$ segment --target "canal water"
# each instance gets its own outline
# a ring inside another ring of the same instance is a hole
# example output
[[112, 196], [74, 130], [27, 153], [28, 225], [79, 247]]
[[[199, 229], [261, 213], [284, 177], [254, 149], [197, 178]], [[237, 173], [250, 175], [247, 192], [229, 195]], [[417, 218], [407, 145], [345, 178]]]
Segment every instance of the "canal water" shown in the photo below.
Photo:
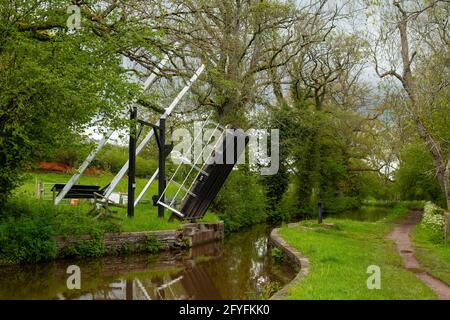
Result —
[[345, 211], [341, 213], [334, 215], [330, 215], [329, 218], [346, 219], [360, 221], [364, 221], [373, 222], [378, 221], [386, 217], [389, 212], [389, 208], [381, 206], [363, 206], [356, 209]]
[[[154, 300], [175, 299], [266, 299], [275, 291], [293, 279], [296, 274], [294, 267], [285, 262], [275, 261], [271, 254], [269, 235], [272, 228], [266, 225], [259, 225], [230, 235], [222, 242], [212, 243], [181, 252], [166, 252], [154, 255], [135, 255], [115, 257], [105, 257], [97, 259], [61, 260], [55, 262], [30, 265], [0, 267], [0, 299], [150, 299]], [[66, 282], [69, 276], [66, 272], [69, 265], [78, 265], [81, 271], [81, 289], [68, 290]]]

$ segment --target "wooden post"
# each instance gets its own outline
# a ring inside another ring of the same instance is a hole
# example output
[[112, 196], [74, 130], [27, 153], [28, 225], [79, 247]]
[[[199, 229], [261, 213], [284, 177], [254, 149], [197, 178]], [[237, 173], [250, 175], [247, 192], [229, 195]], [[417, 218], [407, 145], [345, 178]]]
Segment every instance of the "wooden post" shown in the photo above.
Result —
[[136, 158], [136, 136], [137, 132], [136, 127], [137, 111], [137, 107], [133, 106], [130, 112], [130, 118], [131, 124], [130, 128], [129, 145], [129, 155], [128, 178], [128, 205], [127, 216], [131, 218], [134, 216], [134, 199], [136, 184], [135, 178]]
[[133, 292], [133, 284], [134, 280], [126, 280], [126, 300], [133, 300], [134, 297]]
[[36, 176], [36, 178], [35, 195], [36, 199], [40, 200], [44, 199], [44, 188], [43, 183], [38, 180]]
[[323, 216], [323, 211], [322, 204], [320, 201], [318, 204], [318, 224], [322, 224]]
[[[166, 149], [165, 140], [165, 118], [161, 116], [159, 124], [159, 158], [158, 165], [159, 163], [158, 184], [158, 195], [161, 202], [164, 202], [164, 191], [166, 186], [165, 181], [165, 153]], [[164, 206], [158, 204], [158, 218], [164, 218]]]

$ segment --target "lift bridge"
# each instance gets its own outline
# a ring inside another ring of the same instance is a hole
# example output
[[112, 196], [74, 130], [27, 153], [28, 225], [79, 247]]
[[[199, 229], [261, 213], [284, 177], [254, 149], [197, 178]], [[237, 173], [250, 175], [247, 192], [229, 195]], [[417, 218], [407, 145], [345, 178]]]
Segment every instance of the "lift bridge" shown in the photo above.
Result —
[[[248, 142], [248, 136], [240, 130], [229, 130], [227, 126], [223, 127], [207, 118], [203, 123], [201, 133], [205, 128], [213, 129], [200, 153], [191, 160], [185, 155], [180, 157], [180, 163], [166, 184], [165, 169], [165, 159], [172, 150], [172, 146], [165, 143], [165, 123], [166, 119], [204, 71], [206, 66], [201, 65], [195, 72], [155, 124], [151, 124], [138, 118], [136, 102], [129, 111], [131, 120], [139, 125], [130, 127], [129, 150], [129, 159], [106, 187], [80, 185], [76, 184], [80, 177], [107, 142], [115, 131], [109, 131], [92, 151], [67, 183], [55, 185], [52, 189], [54, 193], [54, 204], [59, 205], [63, 199], [79, 198], [84, 199], [94, 199], [96, 208], [106, 208], [113, 203], [111, 196], [117, 185], [124, 176], [128, 173], [128, 216], [133, 217], [135, 206], [139, 203], [154, 181], [158, 178], [158, 195], [153, 197], [153, 204], [158, 207], [158, 217], [164, 217], [164, 209], [169, 209], [172, 213], [171, 219], [194, 220], [203, 217], [229, 175]], [[159, 166], [155, 171], [137, 197], [135, 199], [135, 173], [136, 157], [145, 147], [154, 134], [159, 151]], [[145, 92], [156, 81], [158, 72], [168, 63], [170, 56], [166, 55], [142, 85]], [[202, 146], [205, 141], [201, 134], [197, 134], [187, 153], [189, 156], [194, 145], [200, 143]], [[149, 126], [153, 129], [148, 132], [137, 145], [138, 138], [144, 126]], [[207, 159], [202, 166], [205, 155]], [[210, 149], [212, 142], [214, 147]]]
[[[173, 213], [172, 218], [194, 220], [203, 217], [216, 196], [225, 182], [242, 153], [243, 153], [248, 142], [248, 136], [243, 131], [225, 128], [216, 123], [211, 133], [207, 138], [207, 143], [197, 155], [196, 153], [191, 161], [182, 155], [180, 158], [180, 163], [169, 180], [164, 190], [158, 197], [157, 204], [168, 209]], [[196, 136], [187, 153], [191, 153], [193, 147], [201, 137], [201, 133]], [[212, 123], [205, 120], [203, 127]], [[205, 163], [201, 166], [200, 162], [206, 158]], [[206, 149], [213, 144], [211, 150]], [[217, 141], [212, 141], [214, 137]]]

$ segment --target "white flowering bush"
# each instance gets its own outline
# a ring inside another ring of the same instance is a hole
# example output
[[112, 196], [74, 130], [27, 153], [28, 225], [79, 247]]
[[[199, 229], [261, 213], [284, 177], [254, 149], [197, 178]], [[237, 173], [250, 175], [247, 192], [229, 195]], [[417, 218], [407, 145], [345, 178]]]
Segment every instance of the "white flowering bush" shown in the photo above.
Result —
[[430, 231], [431, 235], [431, 240], [441, 243], [444, 239], [444, 232], [445, 225], [444, 214], [444, 210], [437, 206], [431, 202], [426, 202], [424, 206], [424, 212], [421, 224]]

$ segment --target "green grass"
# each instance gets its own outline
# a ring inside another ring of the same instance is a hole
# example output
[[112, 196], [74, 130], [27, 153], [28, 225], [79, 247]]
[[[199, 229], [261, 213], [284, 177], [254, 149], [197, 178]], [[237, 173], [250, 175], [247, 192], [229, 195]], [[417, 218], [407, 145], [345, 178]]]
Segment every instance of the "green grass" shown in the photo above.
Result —
[[[397, 253], [393, 242], [386, 239], [386, 235], [392, 228], [395, 221], [408, 211], [406, 203], [393, 207], [387, 217], [377, 222], [367, 222], [331, 219], [325, 221], [335, 223], [334, 228], [329, 229], [319, 226], [311, 221], [306, 221], [295, 227], [282, 227], [279, 234], [290, 244], [310, 260], [310, 269], [307, 277], [290, 289], [287, 299], [436, 299], [435, 294], [417, 279], [414, 274], [404, 269], [401, 259]], [[367, 280], [370, 274], [366, 273], [369, 265], [378, 265], [381, 270], [381, 290], [367, 288]], [[303, 228], [299, 226], [306, 226], [312, 229]]]
[[[30, 197], [34, 197], [35, 193], [35, 184], [37, 179], [41, 182], [49, 184], [45, 189], [45, 197], [50, 199], [52, 195], [50, 190], [51, 186], [50, 184], [59, 183], [67, 183], [71, 176], [67, 174], [31, 172], [25, 175], [24, 183], [15, 191], [15, 195], [22, 195]], [[79, 178], [77, 184], [96, 185], [100, 186], [101, 188], [107, 185], [113, 179], [114, 175], [105, 174], [100, 175], [84, 175]], [[150, 200], [153, 194], [157, 194], [157, 183], [153, 183], [150, 187], [143, 199], [146, 200]], [[119, 192], [127, 192], [127, 179], [123, 178], [116, 187], [114, 191]], [[147, 181], [146, 179], [138, 178], [136, 179], [137, 191], [141, 190]]]
[[437, 244], [431, 241], [431, 235], [429, 231], [420, 224], [413, 229], [412, 236], [413, 243], [416, 248], [416, 257], [424, 269], [433, 276], [445, 282], [450, 286], [450, 244]]
[[[171, 222], [167, 221], [171, 213], [166, 210], [164, 219], [157, 218], [157, 207], [152, 206], [151, 197], [157, 193], [157, 183], [155, 182], [150, 187], [143, 199], [145, 203], [136, 205], [134, 218], [127, 217], [126, 209], [122, 208], [110, 208], [122, 219], [118, 222], [120, 230], [125, 232], [175, 229], [182, 223], [177, 220]], [[35, 207], [44, 206], [51, 207], [52, 194], [50, 190], [52, 183], [65, 183], [69, 180], [71, 176], [66, 174], [33, 172], [26, 175], [23, 185], [15, 191], [14, 198], [18, 201], [26, 201], [29, 203], [35, 203]], [[73, 224], [79, 223], [79, 215], [89, 212], [90, 206], [89, 202], [84, 200], [77, 206], [70, 206], [67, 200], [63, 200], [57, 208], [57, 213], [67, 215], [67, 224], [70, 224], [70, 215], [74, 213]], [[92, 175], [88, 176], [81, 176], [77, 184], [97, 185], [103, 187], [109, 183], [113, 177], [112, 175]], [[45, 187], [45, 200], [40, 201], [35, 198], [36, 179], [47, 184]], [[127, 188], [127, 179], [123, 178], [114, 191], [121, 192], [126, 192]], [[201, 221], [206, 221], [210, 222], [219, 221], [219, 217], [209, 212]], [[148, 180], [138, 178], [136, 182], [138, 194]], [[66, 233], [56, 229], [57, 233]]]

